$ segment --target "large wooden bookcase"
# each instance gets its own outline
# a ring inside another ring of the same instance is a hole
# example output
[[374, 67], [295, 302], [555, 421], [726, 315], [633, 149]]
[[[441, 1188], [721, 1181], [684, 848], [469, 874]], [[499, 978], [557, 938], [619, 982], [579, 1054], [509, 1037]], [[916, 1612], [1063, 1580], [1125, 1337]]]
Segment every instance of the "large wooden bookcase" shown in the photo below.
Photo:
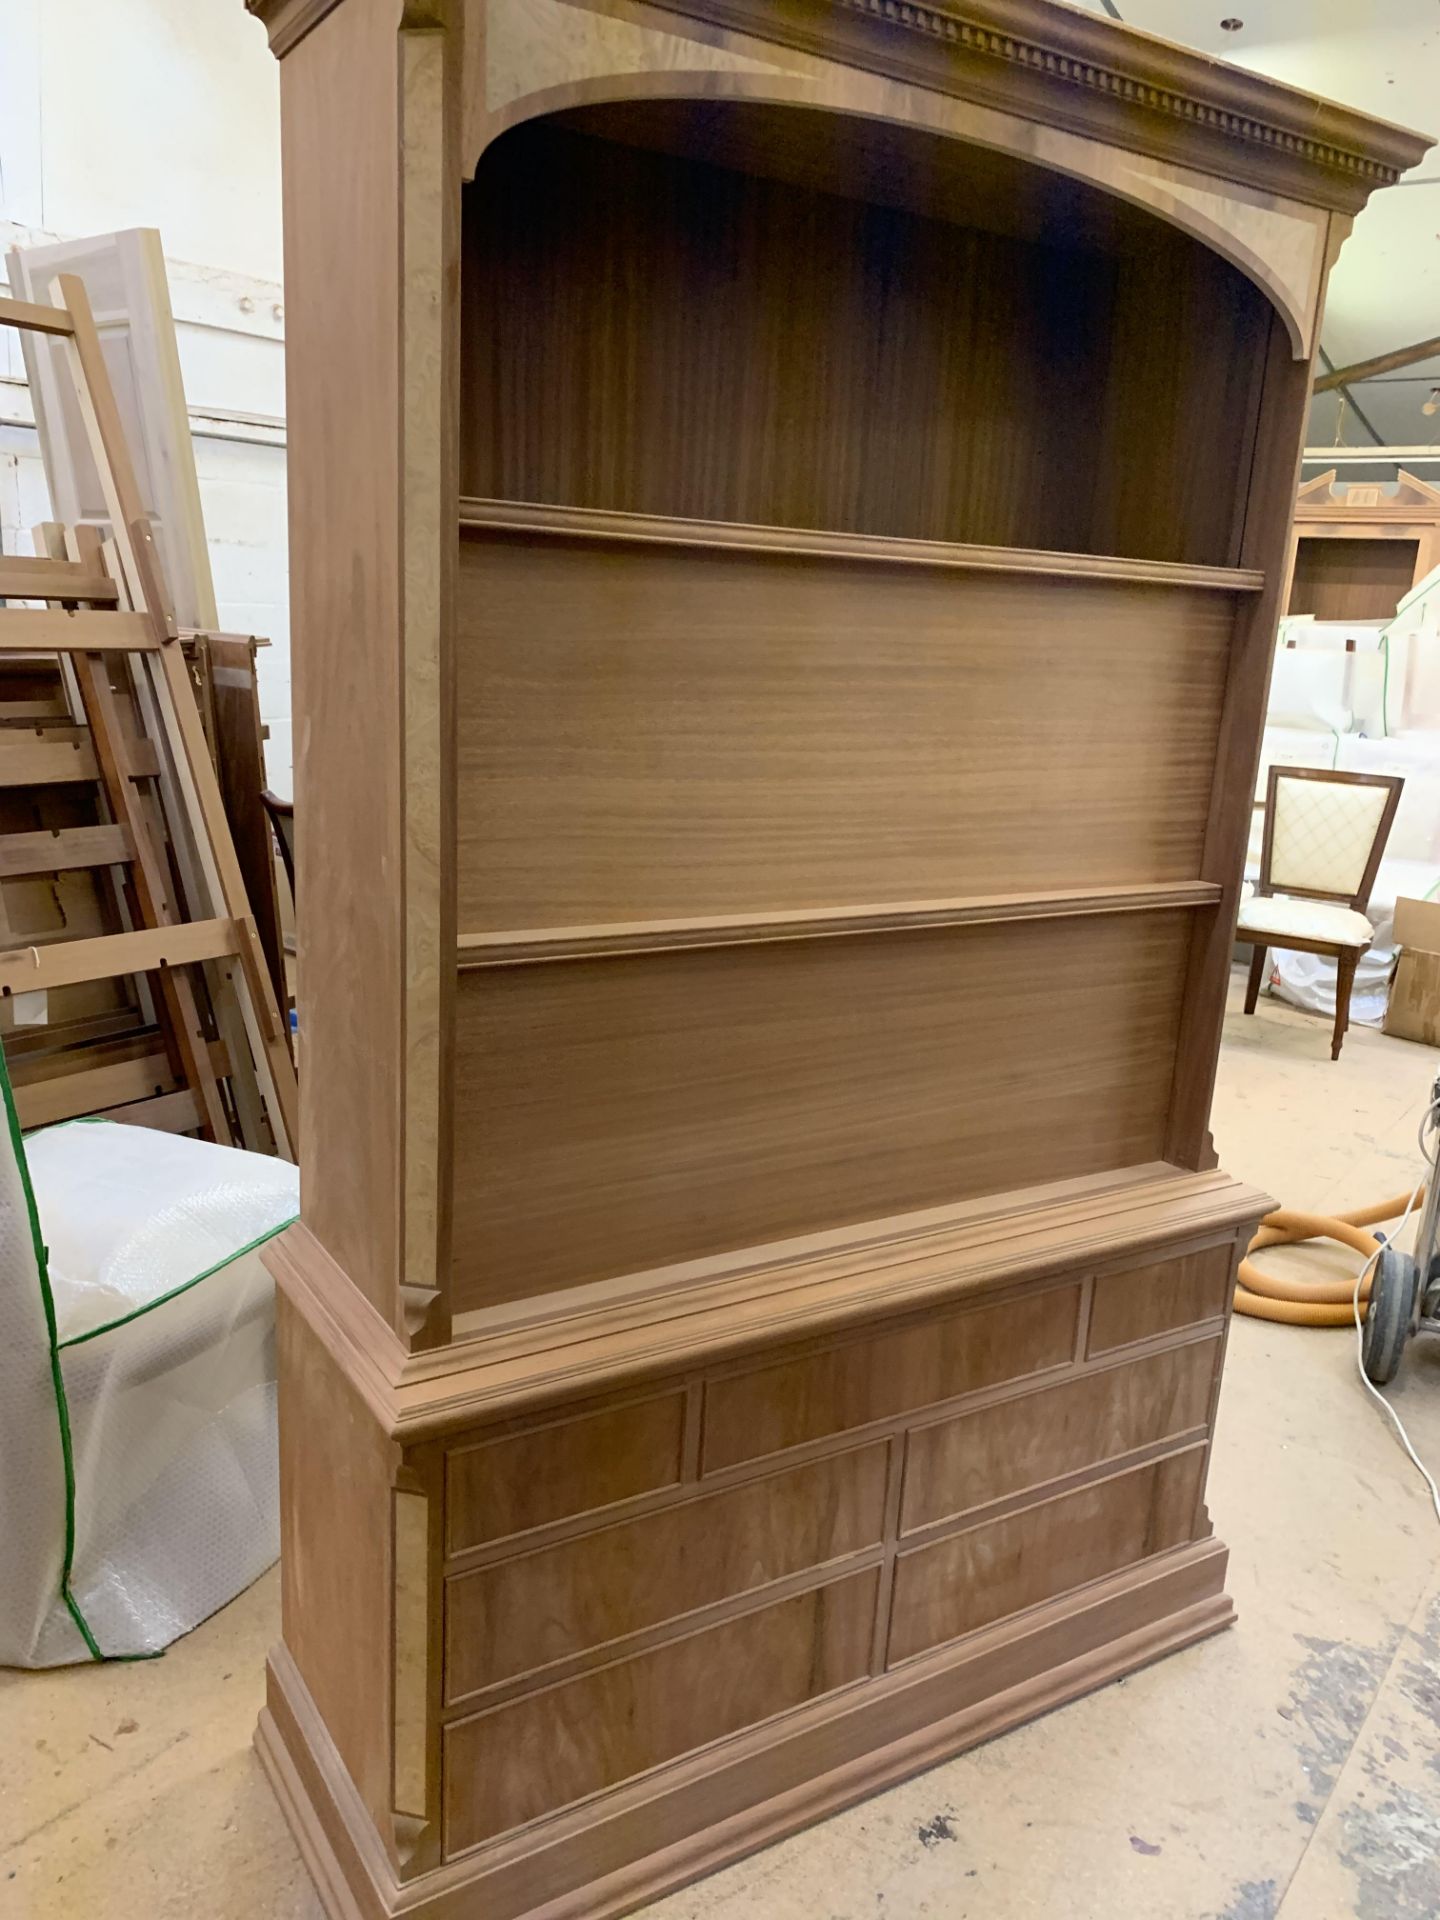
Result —
[[1237, 1245], [1267, 1202], [1217, 1169], [1206, 1125], [1323, 284], [1354, 212], [1425, 147], [1412, 136], [1045, 0], [667, 0], [252, 0], [282, 60], [303, 1074], [303, 1222], [279, 1243], [285, 1611], [259, 1746], [334, 1915], [597, 1920], [1228, 1622], [1224, 1561], [1202, 1498]]

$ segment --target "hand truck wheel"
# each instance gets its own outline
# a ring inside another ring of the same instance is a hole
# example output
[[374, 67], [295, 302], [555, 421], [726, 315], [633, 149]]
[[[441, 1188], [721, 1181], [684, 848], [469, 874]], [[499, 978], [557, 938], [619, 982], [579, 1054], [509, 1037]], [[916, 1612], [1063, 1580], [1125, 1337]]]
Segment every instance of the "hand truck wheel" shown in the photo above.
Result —
[[1418, 1266], [1413, 1256], [1386, 1245], [1377, 1257], [1362, 1338], [1362, 1365], [1367, 1378], [1377, 1386], [1390, 1382], [1398, 1370], [1406, 1343], [1412, 1331], [1419, 1284]]

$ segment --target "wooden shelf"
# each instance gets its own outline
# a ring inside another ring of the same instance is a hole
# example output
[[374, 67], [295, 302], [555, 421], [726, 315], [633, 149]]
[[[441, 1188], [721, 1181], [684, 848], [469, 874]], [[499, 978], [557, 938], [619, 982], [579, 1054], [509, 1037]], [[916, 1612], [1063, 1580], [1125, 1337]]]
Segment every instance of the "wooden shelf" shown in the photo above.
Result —
[[932, 928], [1216, 906], [1223, 891], [1217, 883], [1194, 881], [1123, 886], [1105, 891], [1061, 890], [1017, 895], [863, 905], [796, 913], [761, 913], [740, 917], [701, 917], [592, 926], [462, 933], [457, 940], [457, 960], [461, 970], [599, 958], [618, 958], [635, 954], [924, 930]]
[[1188, 587], [1238, 593], [1260, 593], [1266, 581], [1260, 570], [1189, 565], [1110, 556], [992, 547], [854, 533], [771, 527], [550, 505], [461, 498], [459, 513], [460, 530], [502, 532], [637, 544], [652, 544], [899, 565]]

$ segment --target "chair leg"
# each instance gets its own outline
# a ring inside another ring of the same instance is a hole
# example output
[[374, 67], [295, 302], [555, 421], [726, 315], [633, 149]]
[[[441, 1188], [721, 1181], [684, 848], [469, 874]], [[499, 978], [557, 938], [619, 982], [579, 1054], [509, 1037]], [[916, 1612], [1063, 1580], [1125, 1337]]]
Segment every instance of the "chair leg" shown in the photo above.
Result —
[[1336, 1009], [1332, 1041], [1332, 1061], [1338, 1059], [1349, 1023], [1350, 1001], [1359, 954], [1355, 949], [1337, 955]]
[[1263, 982], [1268, 948], [1264, 945], [1255, 945], [1253, 949], [1244, 1007], [1245, 1014], [1249, 1015], [1254, 1013], [1260, 988]]

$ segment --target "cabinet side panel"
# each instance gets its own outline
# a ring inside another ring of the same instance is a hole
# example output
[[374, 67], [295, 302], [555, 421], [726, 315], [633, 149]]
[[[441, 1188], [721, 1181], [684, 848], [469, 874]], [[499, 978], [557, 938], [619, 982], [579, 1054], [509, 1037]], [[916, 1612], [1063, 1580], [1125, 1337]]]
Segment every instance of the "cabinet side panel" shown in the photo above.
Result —
[[369, 1813], [382, 1834], [389, 1831], [392, 1795], [390, 1704], [392, 1581], [390, 1444], [310, 1328], [280, 1293], [277, 1298], [280, 1433], [282, 1622], [284, 1642]]
[[299, 1002], [304, 1011], [304, 1069], [301, 1075], [302, 1212], [307, 1225], [358, 1288], [392, 1322], [399, 1274], [403, 989], [399, 583], [399, 210], [396, 7], [381, 0], [351, 0], [330, 13], [289, 53], [282, 66], [290, 586], [293, 629]]

